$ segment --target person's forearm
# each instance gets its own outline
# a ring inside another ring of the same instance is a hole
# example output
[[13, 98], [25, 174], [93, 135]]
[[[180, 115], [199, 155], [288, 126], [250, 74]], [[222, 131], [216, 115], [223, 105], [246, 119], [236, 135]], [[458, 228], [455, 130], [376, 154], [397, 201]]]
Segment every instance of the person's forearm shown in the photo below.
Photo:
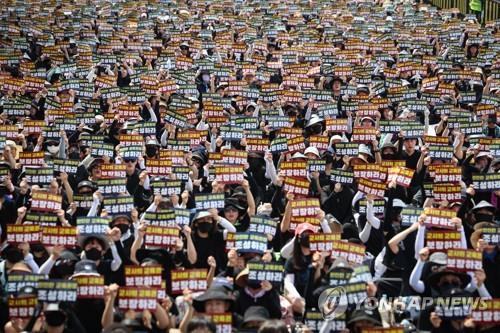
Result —
[[97, 216], [97, 211], [99, 207], [100, 203], [99, 199], [94, 197], [93, 200], [92, 205], [87, 215], [87, 217], [93, 217]]
[[158, 328], [159, 329], [163, 330], [168, 328], [170, 324], [169, 316], [165, 310], [161, 305], [157, 303], [157, 305], [155, 311], [156, 324]]
[[51, 255], [40, 267], [37, 274], [46, 275], [48, 276], [57, 259], [56, 259]]
[[188, 260], [193, 266], [197, 261], [197, 252], [191, 237], [190, 235], [186, 237], [187, 239], [187, 254]]
[[[359, 234], [359, 237], [362, 242], [365, 243], [367, 242], [370, 236], [371, 230], [371, 225], [367, 220], [366, 222], [363, 229], [362, 230]], [[359, 229], [359, 226], [358, 227]]]
[[101, 319], [101, 323], [103, 330], [105, 330], [114, 323], [114, 315], [113, 310], [115, 298], [111, 296], [110, 296], [106, 302], [104, 311]]
[[72, 203], [73, 201], [73, 190], [71, 186], [68, 181], [64, 181], [66, 182], [63, 182], [63, 186], [65, 190], [68, 200], [69, 203]]
[[38, 265], [34, 260], [33, 254], [29, 253], [24, 257], [24, 262], [30, 267], [32, 272], [38, 272], [40, 269]]
[[137, 237], [135, 237], [134, 241], [131, 247], [130, 253], [130, 257], [131, 261], [135, 263], [137, 265], [139, 265], [136, 255], [137, 250], [141, 248], [143, 241], [143, 236], [142, 236], [139, 234], [137, 234]]
[[378, 229], [379, 229], [380, 225], [380, 219], [379, 219], [374, 215], [373, 208], [373, 202], [371, 202], [367, 201], [367, 219], [373, 228]]
[[322, 228], [323, 233], [331, 233], [332, 231], [329, 224], [327, 219], [326, 218], [322, 218], [320, 222], [321, 230]]
[[251, 192], [250, 187], [246, 187], [248, 188], [245, 188], [246, 195], [248, 206], [247, 212], [248, 212], [249, 217], [251, 217], [255, 215], [255, 212], [256, 208], [254, 198], [252, 193]]
[[288, 259], [292, 257], [293, 255], [293, 251], [295, 239], [295, 236], [283, 246], [280, 252], [281, 257]]
[[422, 226], [419, 226], [418, 229], [415, 241], [415, 259], [419, 260], [419, 253], [422, 248], [424, 248], [425, 238], [426, 228], [423, 224]]
[[417, 224], [416, 223], [411, 226], [403, 231], [397, 234], [389, 240], [388, 244], [394, 254], [398, 254], [399, 250], [398, 244], [405, 239], [410, 234], [416, 230], [416, 226]]
[[223, 227], [223, 228], [229, 232], [236, 232], [236, 229], [233, 224], [223, 217], [219, 217], [218, 220], [218, 224]]
[[417, 292], [422, 294], [425, 290], [425, 285], [421, 280], [421, 276], [423, 268], [425, 263], [418, 258], [417, 262], [410, 276], [409, 283], [412, 288]]
[[110, 248], [112, 255], [113, 259], [111, 263], [111, 270], [114, 272], [118, 270], [122, 264], [122, 260], [118, 253], [116, 246], [114, 243], [110, 243]]
[[280, 226], [280, 230], [283, 234], [284, 233], [288, 231], [290, 226], [291, 212], [291, 205], [289, 201], [286, 206], [284, 215]]
[[273, 184], [277, 185], [278, 179], [275, 166], [274, 165], [273, 161], [268, 161], [270, 160], [265, 159], [266, 170], [265, 171], [265, 177], [271, 180]]
[[194, 312], [192, 305], [189, 305], [187, 310], [179, 326], [179, 330], [183, 333], [186, 333], [187, 331], [187, 326], [191, 319], [192, 319]]

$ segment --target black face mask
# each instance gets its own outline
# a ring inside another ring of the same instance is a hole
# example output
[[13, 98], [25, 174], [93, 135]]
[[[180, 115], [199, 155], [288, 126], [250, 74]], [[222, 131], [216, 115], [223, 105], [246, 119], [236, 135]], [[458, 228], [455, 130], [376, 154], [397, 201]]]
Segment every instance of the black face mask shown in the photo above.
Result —
[[55, 327], [61, 326], [65, 322], [66, 318], [65, 314], [63, 312], [59, 311], [48, 311], [50, 312], [45, 312], [45, 319], [48, 325], [48, 326]]
[[301, 246], [306, 247], [308, 248], [310, 245], [309, 236], [307, 235], [305, 235], [300, 237], [299, 242]]
[[212, 227], [212, 225], [211, 223], [203, 222], [198, 224], [198, 230], [203, 233], [207, 233], [211, 231]]
[[477, 213], [478, 214], [474, 214], [474, 215], [476, 222], [493, 222], [495, 216], [487, 214], [483, 214]]
[[120, 231], [122, 235], [126, 233], [129, 229], [129, 225], [123, 224], [119, 224], [114, 226], [117, 227]]
[[394, 155], [392, 154], [382, 154], [382, 158], [385, 160], [390, 160], [394, 159]]
[[259, 281], [252, 281], [247, 283], [247, 286], [252, 289], [258, 289], [262, 286], [261, 285]]
[[152, 146], [153, 147], [146, 147], [146, 153], [147, 157], [152, 158], [156, 156], [157, 152], [157, 151], [156, 147]]
[[68, 154], [69, 159], [78, 160], [79, 160], [80, 156], [79, 152], [72, 152]]
[[85, 251], [85, 255], [87, 259], [95, 261], [100, 260], [102, 256], [101, 251], [100, 251], [96, 248], [92, 248], [90, 249]]
[[451, 290], [455, 288], [460, 288], [460, 284], [456, 283], [444, 282], [439, 286], [439, 290], [441, 294], [445, 294], [449, 292]]

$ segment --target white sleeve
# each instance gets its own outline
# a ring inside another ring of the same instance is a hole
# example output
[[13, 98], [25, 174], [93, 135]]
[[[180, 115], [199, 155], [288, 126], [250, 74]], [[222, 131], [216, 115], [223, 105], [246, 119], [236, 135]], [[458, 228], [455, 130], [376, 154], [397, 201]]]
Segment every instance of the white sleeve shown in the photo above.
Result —
[[484, 284], [484, 282], [482, 286], [477, 288], [478, 293], [480, 297], [487, 299], [492, 299], [492, 297], [491, 295]]
[[409, 284], [415, 291], [419, 293], [423, 293], [425, 290], [425, 284], [420, 280], [423, 268], [425, 263], [418, 259], [416, 264], [410, 276]]
[[24, 257], [24, 263], [28, 265], [33, 273], [38, 272], [40, 269], [38, 265], [34, 260], [33, 254], [29, 253]]
[[373, 228], [378, 229], [379, 229], [380, 225], [380, 219], [379, 219], [374, 215], [373, 208], [373, 203], [371, 202], [367, 202], [367, 213], [366, 215], [368, 220]]
[[415, 259], [418, 260], [419, 260], [419, 254], [420, 250], [424, 247], [426, 229], [424, 225], [420, 225], [418, 229], [415, 241]]
[[357, 201], [361, 200], [365, 195], [362, 192], [358, 191], [355, 195], [352, 200], [352, 206], [354, 207]]
[[286, 273], [284, 284], [285, 292], [293, 299], [300, 298], [302, 297], [295, 287], [294, 282], [294, 274], [292, 274], [288, 273], [287, 275]]
[[112, 253], [113, 259], [111, 263], [111, 270], [113, 271], [117, 271], [120, 267], [122, 263], [122, 260], [117, 251], [116, 245], [113, 243], [114, 244], [110, 244], [110, 249]]
[[293, 238], [283, 246], [280, 252], [281, 257], [288, 259], [292, 257], [293, 253], [293, 249], [294, 245], [295, 237]]
[[164, 130], [160, 138], [160, 142], [162, 147], [165, 147], [167, 145], [168, 131], [166, 130]]
[[[362, 242], [365, 243], [369, 240], [370, 235], [371, 231], [371, 225], [367, 220], [362, 231], [359, 233], [359, 237]], [[359, 229], [359, 225], [358, 223], [358, 227]]]
[[148, 212], [155, 212], [157, 208], [156, 204], [153, 202], [155, 201], [153, 201], [143, 214], [141, 216], [140, 221], [143, 222], [146, 214]]
[[38, 274], [47, 275], [49, 275], [50, 272], [55, 263], [55, 261], [51, 258], [53, 257], [49, 257], [40, 267], [38, 271]]
[[236, 229], [233, 224], [231, 224], [228, 220], [221, 216], [218, 222], [223, 228], [229, 232], [236, 232]]
[[467, 242], [464, 230], [464, 228], [462, 227], [460, 232], [461, 234], [461, 248], [466, 249], [467, 249]]
[[323, 233], [331, 233], [332, 231], [328, 222], [329, 221], [324, 218], [320, 221], [321, 230], [322, 228]]
[[94, 197], [93, 200], [92, 205], [87, 215], [87, 217], [93, 217], [97, 216], [97, 211], [100, 204], [100, 203], [99, 199]]
[[194, 191], [193, 190], [193, 185], [191, 177], [188, 177], [188, 179], [185, 185], [185, 190], [189, 191], [190, 192]]
[[150, 180], [149, 175], [147, 175], [144, 182], [143, 187], [145, 190], [149, 190], [151, 188], [150, 185]]
[[265, 177], [271, 180], [273, 184], [276, 184], [278, 179], [276, 169], [273, 162], [271, 161], [265, 160], [266, 168], [265, 173]]
[[149, 121], [156, 122], [157, 122], [157, 118], [155, 113], [152, 107], [149, 107], [148, 110], [150, 114], [151, 118], [151, 120]]

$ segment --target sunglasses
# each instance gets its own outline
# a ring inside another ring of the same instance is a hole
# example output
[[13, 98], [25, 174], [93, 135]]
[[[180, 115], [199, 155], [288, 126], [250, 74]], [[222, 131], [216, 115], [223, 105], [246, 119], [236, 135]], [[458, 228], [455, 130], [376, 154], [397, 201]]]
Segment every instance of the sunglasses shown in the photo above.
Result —
[[125, 158], [123, 159], [125, 163], [132, 163], [136, 161], [136, 159], [134, 158]]

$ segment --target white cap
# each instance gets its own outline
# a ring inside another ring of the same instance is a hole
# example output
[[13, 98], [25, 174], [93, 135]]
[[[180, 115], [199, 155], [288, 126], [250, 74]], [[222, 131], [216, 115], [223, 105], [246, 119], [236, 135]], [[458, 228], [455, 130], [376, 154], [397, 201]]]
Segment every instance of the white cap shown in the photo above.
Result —
[[308, 155], [306, 154], [311, 153], [317, 156], [317, 157], [321, 157], [320, 156], [319, 152], [317, 148], [313, 146], [309, 146], [309, 147], [305, 149], [304, 154], [304, 155]]

